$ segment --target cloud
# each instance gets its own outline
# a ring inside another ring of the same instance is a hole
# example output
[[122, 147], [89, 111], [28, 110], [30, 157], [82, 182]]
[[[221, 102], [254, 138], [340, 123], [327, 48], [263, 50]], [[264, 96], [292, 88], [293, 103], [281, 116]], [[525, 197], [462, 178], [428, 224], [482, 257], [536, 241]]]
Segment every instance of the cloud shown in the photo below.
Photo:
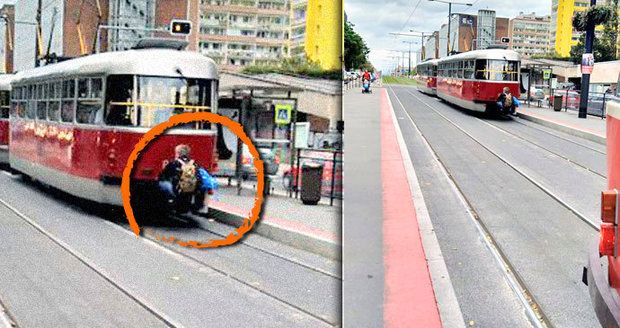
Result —
[[[405, 40], [419, 42], [411, 47], [417, 51], [420, 47], [420, 38], [391, 36], [389, 32], [407, 32], [411, 29], [418, 31], [431, 32], [440, 29], [441, 25], [447, 23], [448, 10], [447, 4], [425, 0], [387, 0], [382, 1], [372, 0], [347, 0], [344, 5], [348, 20], [355, 24], [355, 29], [364, 39], [371, 50], [369, 57], [372, 63], [379, 69], [386, 70], [395, 66], [396, 59], [390, 57], [403, 54], [389, 50], [409, 50], [409, 45], [401, 42]], [[453, 13], [463, 13], [476, 14], [479, 9], [488, 9], [495, 10], [498, 17], [504, 17], [513, 18], [521, 12], [529, 13], [534, 11], [539, 15], [549, 15], [551, 10], [551, 5], [550, 1], [532, 0], [468, 0], [476, 4], [472, 7], [453, 5], [452, 9]], [[411, 14], [418, 1], [420, 1], [418, 8], [408, 21]], [[407, 60], [408, 54], [405, 54], [405, 64]], [[459, 0], [463, 3], [467, 0]]]

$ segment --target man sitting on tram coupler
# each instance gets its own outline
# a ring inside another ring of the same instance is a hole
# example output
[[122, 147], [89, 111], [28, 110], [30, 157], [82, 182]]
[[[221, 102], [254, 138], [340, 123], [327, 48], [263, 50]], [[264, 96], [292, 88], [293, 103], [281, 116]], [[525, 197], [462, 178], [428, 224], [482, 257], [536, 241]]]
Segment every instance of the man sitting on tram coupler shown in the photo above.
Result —
[[517, 98], [512, 95], [509, 87], [504, 87], [503, 92], [499, 94], [496, 103], [498, 108], [501, 113], [506, 114], [516, 115], [516, 108], [518, 108], [520, 104]]
[[179, 212], [185, 212], [190, 210], [194, 213], [198, 213], [204, 206], [206, 193], [212, 194], [213, 189], [207, 188], [208, 184], [200, 177], [199, 172], [202, 168], [190, 158], [190, 154], [191, 148], [187, 145], [181, 144], [175, 147], [175, 158], [171, 161], [165, 161], [163, 169], [159, 177], [159, 188], [166, 199], [167, 203], [169, 209]]

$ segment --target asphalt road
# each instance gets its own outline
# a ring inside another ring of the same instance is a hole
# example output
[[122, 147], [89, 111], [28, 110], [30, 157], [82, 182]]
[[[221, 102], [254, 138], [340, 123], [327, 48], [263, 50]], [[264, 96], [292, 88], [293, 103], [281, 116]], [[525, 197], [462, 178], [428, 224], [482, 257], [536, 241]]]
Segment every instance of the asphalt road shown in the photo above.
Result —
[[204, 218], [191, 216], [169, 222], [144, 226], [144, 238], [136, 238], [115, 209], [96, 207], [2, 171], [0, 182], [0, 264], [0, 302], [19, 327], [225, 327], [238, 326], [283, 327], [331, 327], [340, 324], [340, 264], [303, 251], [282, 245], [256, 235], [250, 235], [240, 244], [227, 248], [204, 250], [191, 249], [153, 241], [156, 235], [174, 235], [180, 238], [204, 240], [220, 237], [230, 232], [230, 228]]
[[[586, 288], [581, 282], [582, 268], [586, 260], [587, 249], [597, 234], [595, 230], [561, 203], [558, 199], [596, 223], [600, 191], [605, 188], [605, 150], [584, 140], [559, 133], [553, 133], [517, 119], [499, 120], [460, 110], [409, 87], [394, 87], [389, 92], [417, 174], [465, 321], [481, 327], [521, 327], [531, 325], [524, 314], [525, 308], [517, 299], [516, 293], [509, 288], [501, 271], [505, 269], [494, 262], [482, 242], [482, 235], [474, 229], [473, 219], [466, 214], [467, 208], [449, 187], [449, 179], [454, 182], [483, 225], [526, 290], [531, 296], [548, 324], [557, 327], [593, 327], [598, 325]], [[417, 128], [429, 144], [432, 152], [426, 146]], [[441, 165], [448, 171], [448, 177], [440, 170]], [[432, 156], [434, 152], [441, 163]]]

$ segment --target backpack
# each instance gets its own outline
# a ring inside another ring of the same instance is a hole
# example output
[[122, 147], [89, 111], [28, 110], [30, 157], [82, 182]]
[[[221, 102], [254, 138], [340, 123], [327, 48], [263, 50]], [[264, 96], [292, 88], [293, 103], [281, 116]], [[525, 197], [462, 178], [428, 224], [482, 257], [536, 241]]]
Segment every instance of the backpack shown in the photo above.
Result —
[[193, 193], [197, 188], [198, 182], [196, 166], [193, 160], [187, 162], [181, 161], [181, 172], [177, 187], [180, 193]]
[[504, 103], [504, 107], [507, 108], [511, 108], [513, 104], [513, 101], [512, 96], [509, 92], [506, 96]]

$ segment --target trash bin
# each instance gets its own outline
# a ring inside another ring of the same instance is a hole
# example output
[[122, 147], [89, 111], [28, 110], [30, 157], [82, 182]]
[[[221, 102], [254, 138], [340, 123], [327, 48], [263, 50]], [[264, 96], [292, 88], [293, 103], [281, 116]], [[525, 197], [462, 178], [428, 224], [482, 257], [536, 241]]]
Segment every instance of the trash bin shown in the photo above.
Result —
[[563, 102], [563, 96], [561, 95], [554, 95], [553, 98], [553, 107], [554, 111], [561, 111]]
[[308, 163], [302, 165], [301, 188], [301, 199], [304, 204], [309, 205], [317, 205], [321, 197], [322, 178], [323, 170], [323, 164]]

